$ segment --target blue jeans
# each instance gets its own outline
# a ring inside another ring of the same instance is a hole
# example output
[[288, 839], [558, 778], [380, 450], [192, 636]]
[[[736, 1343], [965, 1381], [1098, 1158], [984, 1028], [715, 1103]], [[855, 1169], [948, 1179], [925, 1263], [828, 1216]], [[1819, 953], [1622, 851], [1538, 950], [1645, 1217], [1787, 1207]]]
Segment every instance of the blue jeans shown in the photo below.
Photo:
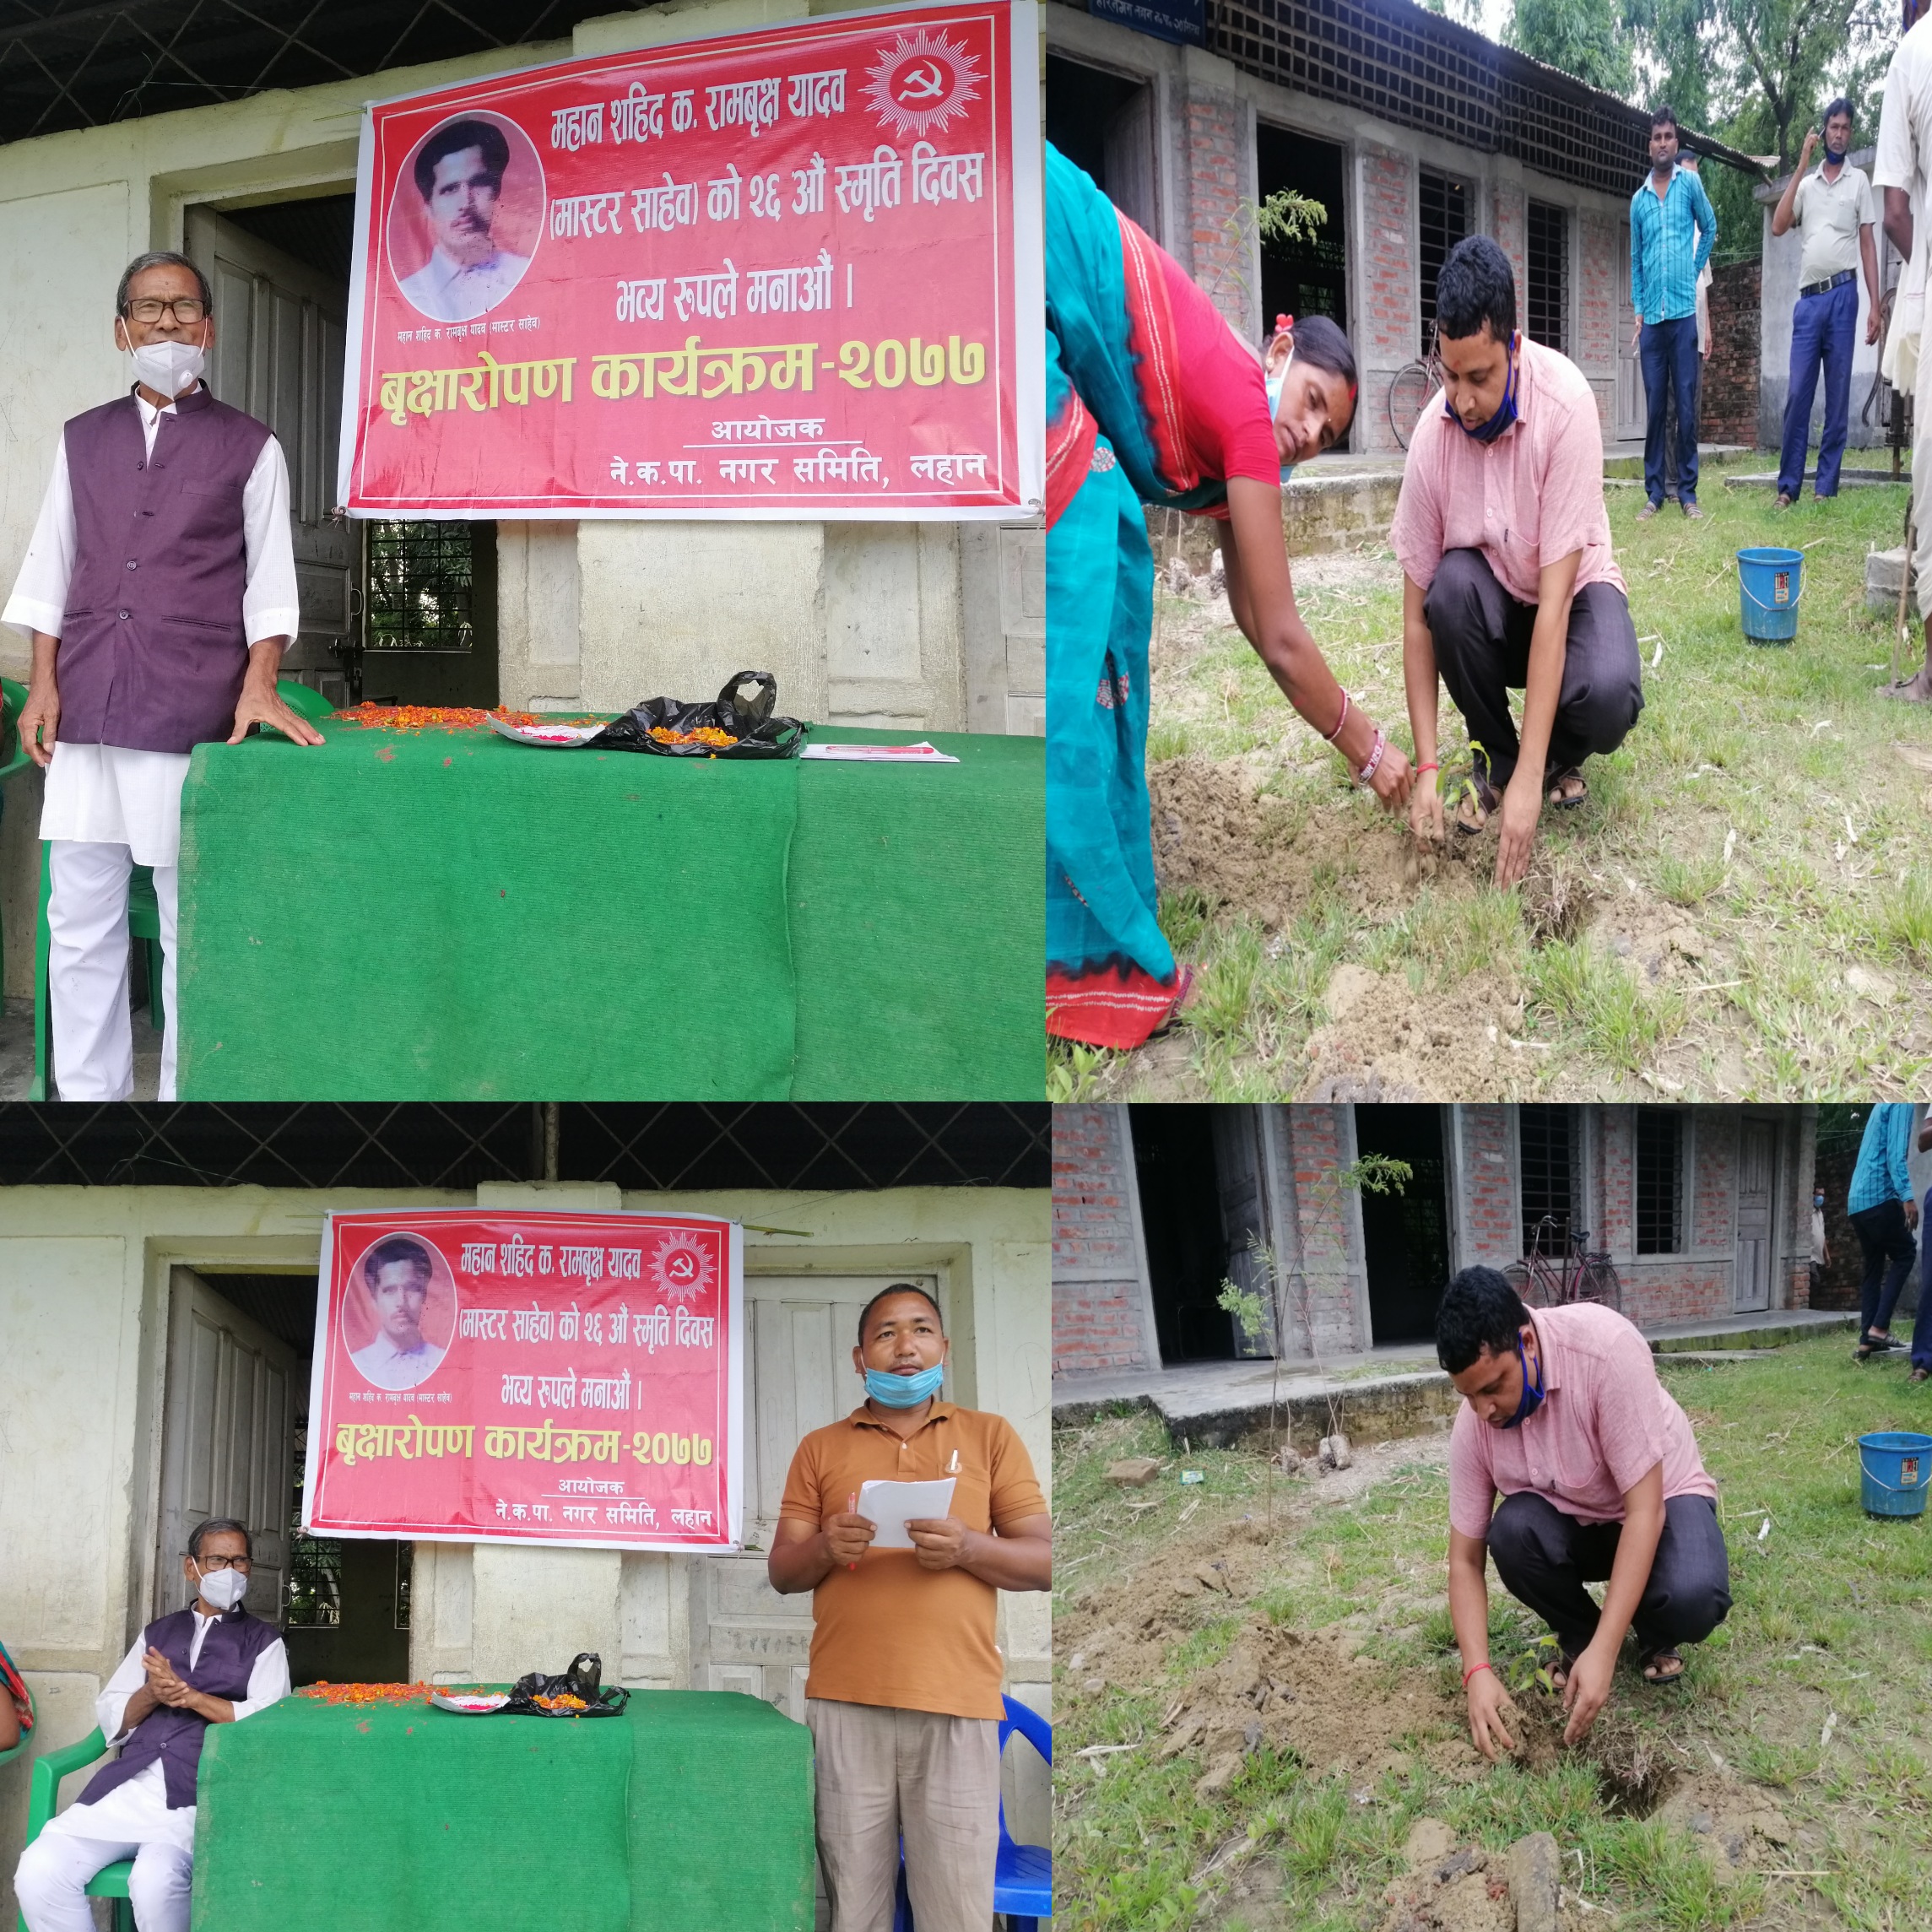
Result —
[[1645, 489], [1650, 504], [1660, 506], [1665, 493], [1664, 464], [1667, 389], [1674, 393], [1676, 407], [1678, 497], [1686, 507], [1695, 502], [1698, 473], [1697, 421], [1699, 361], [1697, 320], [1693, 316], [1643, 324], [1639, 340], [1640, 363], [1646, 392]]
[[1820, 364], [1825, 373], [1825, 414], [1814, 487], [1817, 497], [1836, 495], [1848, 432], [1848, 402], [1859, 297], [1855, 279], [1821, 294], [1799, 297], [1794, 309], [1788, 399], [1783, 417], [1778, 493], [1794, 498], [1802, 488], [1810, 418]]

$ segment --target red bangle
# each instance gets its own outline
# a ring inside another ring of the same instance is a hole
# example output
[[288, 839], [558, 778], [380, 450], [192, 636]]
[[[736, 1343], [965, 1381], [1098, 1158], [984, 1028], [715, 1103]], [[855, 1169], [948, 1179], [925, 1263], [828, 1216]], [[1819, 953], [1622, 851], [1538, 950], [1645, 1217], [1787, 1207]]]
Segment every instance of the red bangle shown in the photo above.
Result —
[[1440, 770], [1439, 762], [1431, 761], [1418, 765], [1415, 768], [1415, 772], [1418, 777], [1423, 772]]
[[1486, 1661], [1475, 1665], [1463, 1674], [1463, 1686], [1465, 1690], [1471, 1678], [1482, 1670], [1493, 1669], [1491, 1664]]

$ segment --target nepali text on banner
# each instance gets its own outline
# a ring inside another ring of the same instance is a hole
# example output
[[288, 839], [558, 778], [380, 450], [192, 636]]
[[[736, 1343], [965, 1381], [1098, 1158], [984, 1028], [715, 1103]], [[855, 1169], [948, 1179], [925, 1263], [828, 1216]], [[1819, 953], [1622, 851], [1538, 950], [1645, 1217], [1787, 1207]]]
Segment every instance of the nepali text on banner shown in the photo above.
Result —
[[333, 1214], [327, 1217], [304, 1494], [304, 1527], [317, 1534], [405, 1539], [540, 1541], [657, 1550], [733, 1548], [740, 1541], [743, 1390], [742, 1234], [734, 1223], [709, 1216], [462, 1210]]
[[372, 517], [960, 517], [1033, 515], [1043, 498], [1043, 383], [1034, 0], [976, 0], [833, 16], [477, 79], [373, 106], [363, 127], [342, 446], [341, 501], [351, 513]]

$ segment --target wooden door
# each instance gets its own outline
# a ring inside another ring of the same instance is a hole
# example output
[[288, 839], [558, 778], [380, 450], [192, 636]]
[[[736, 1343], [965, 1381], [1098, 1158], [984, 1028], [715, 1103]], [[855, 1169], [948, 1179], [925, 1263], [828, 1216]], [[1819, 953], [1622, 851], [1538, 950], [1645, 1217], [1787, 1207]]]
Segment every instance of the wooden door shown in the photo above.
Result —
[[804, 1435], [847, 1415], [864, 1398], [850, 1360], [859, 1315], [870, 1297], [895, 1281], [906, 1281], [938, 1298], [944, 1315], [949, 1312], [938, 1280], [930, 1274], [896, 1274], [875, 1277], [749, 1277], [745, 1283], [750, 1313], [750, 1399], [747, 1405], [745, 1554], [715, 1556], [689, 1566], [692, 1590], [692, 1688], [742, 1691], [772, 1703], [801, 1723], [804, 1717], [804, 1683], [812, 1626], [810, 1597], [777, 1595], [766, 1581], [766, 1560], [793, 1454]]
[[1264, 1312], [1259, 1328], [1251, 1331], [1237, 1320], [1233, 1324], [1234, 1350], [1237, 1359], [1269, 1359], [1277, 1354], [1273, 1288], [1253, 1244], [1269, 1241], [1258, 1109], [1247, 1106], [1218, 1106], [1212, 1110], [1214, 1144], [1223, 1231], [1226, 1244], [1226, 1278], [1242, 1291], [1259, 1296]]
[[1735, 1292], [1737, 1312], [1761, 1311], [1769, 1308], [1772, 1255], [1775, 1128], [1770, 1121], [1745, 1118], [1740, 1125], [1739, 1166]]
[[173, 1269], [164, 1409], [160, 1539], [151, 1616], [172, 1613], [190, 1600], [180, 1569], [190, 1529], [211, 1517], [241, 1520], [252, 1534], [254, 1562], [246, 1605], [254, 1615], [279, 1626], [284, 1602], [292, 1507], [295, 1351], [217, 1295], [190, 1269]]
[[287, 461], [301, 629], [284, 661], [290, 671], [338, 676], [340, 670], [329, 647], [350, 635], [354, 533], [348, 523], [333, 519], [344, 356], [347, 288], [200, 206], [187, 213], [187, 252], [214, 285], [217, 335], [208, 378], [216, 397], [267, 423], [279, 439]]

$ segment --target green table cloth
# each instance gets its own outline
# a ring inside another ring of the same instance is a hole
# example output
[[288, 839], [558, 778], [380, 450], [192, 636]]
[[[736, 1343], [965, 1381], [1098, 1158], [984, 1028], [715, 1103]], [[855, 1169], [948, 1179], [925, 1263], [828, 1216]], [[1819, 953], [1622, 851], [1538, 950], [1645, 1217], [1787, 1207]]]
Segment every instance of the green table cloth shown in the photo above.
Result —
[[192, 1932], [810, 1932], [814, 1904], [813, 1802], [809, 1734], [760, 1701], [733, 1692], [637, 1691], [620, 1720], [456, 1716], [422, 1703], [354, 1707], [294, 1697], [238, 1724], [212, 1727], [204, 1743], [198, 1791]]
[[[325, 746], [301, 749], [273, 735], [196, 749], [183, 794], [178, 966], [181, 1099], [1037, 1100], [1044, 1059], [1043, 741], [949, 733], [931, 739], [960, 764], [918, 769], [816, 761], [739, 762], [522, 747], [484, 729], [398, 733], [324, 722]], [[821, 727], [814, 741], [892, 742], [896, 734]]]

